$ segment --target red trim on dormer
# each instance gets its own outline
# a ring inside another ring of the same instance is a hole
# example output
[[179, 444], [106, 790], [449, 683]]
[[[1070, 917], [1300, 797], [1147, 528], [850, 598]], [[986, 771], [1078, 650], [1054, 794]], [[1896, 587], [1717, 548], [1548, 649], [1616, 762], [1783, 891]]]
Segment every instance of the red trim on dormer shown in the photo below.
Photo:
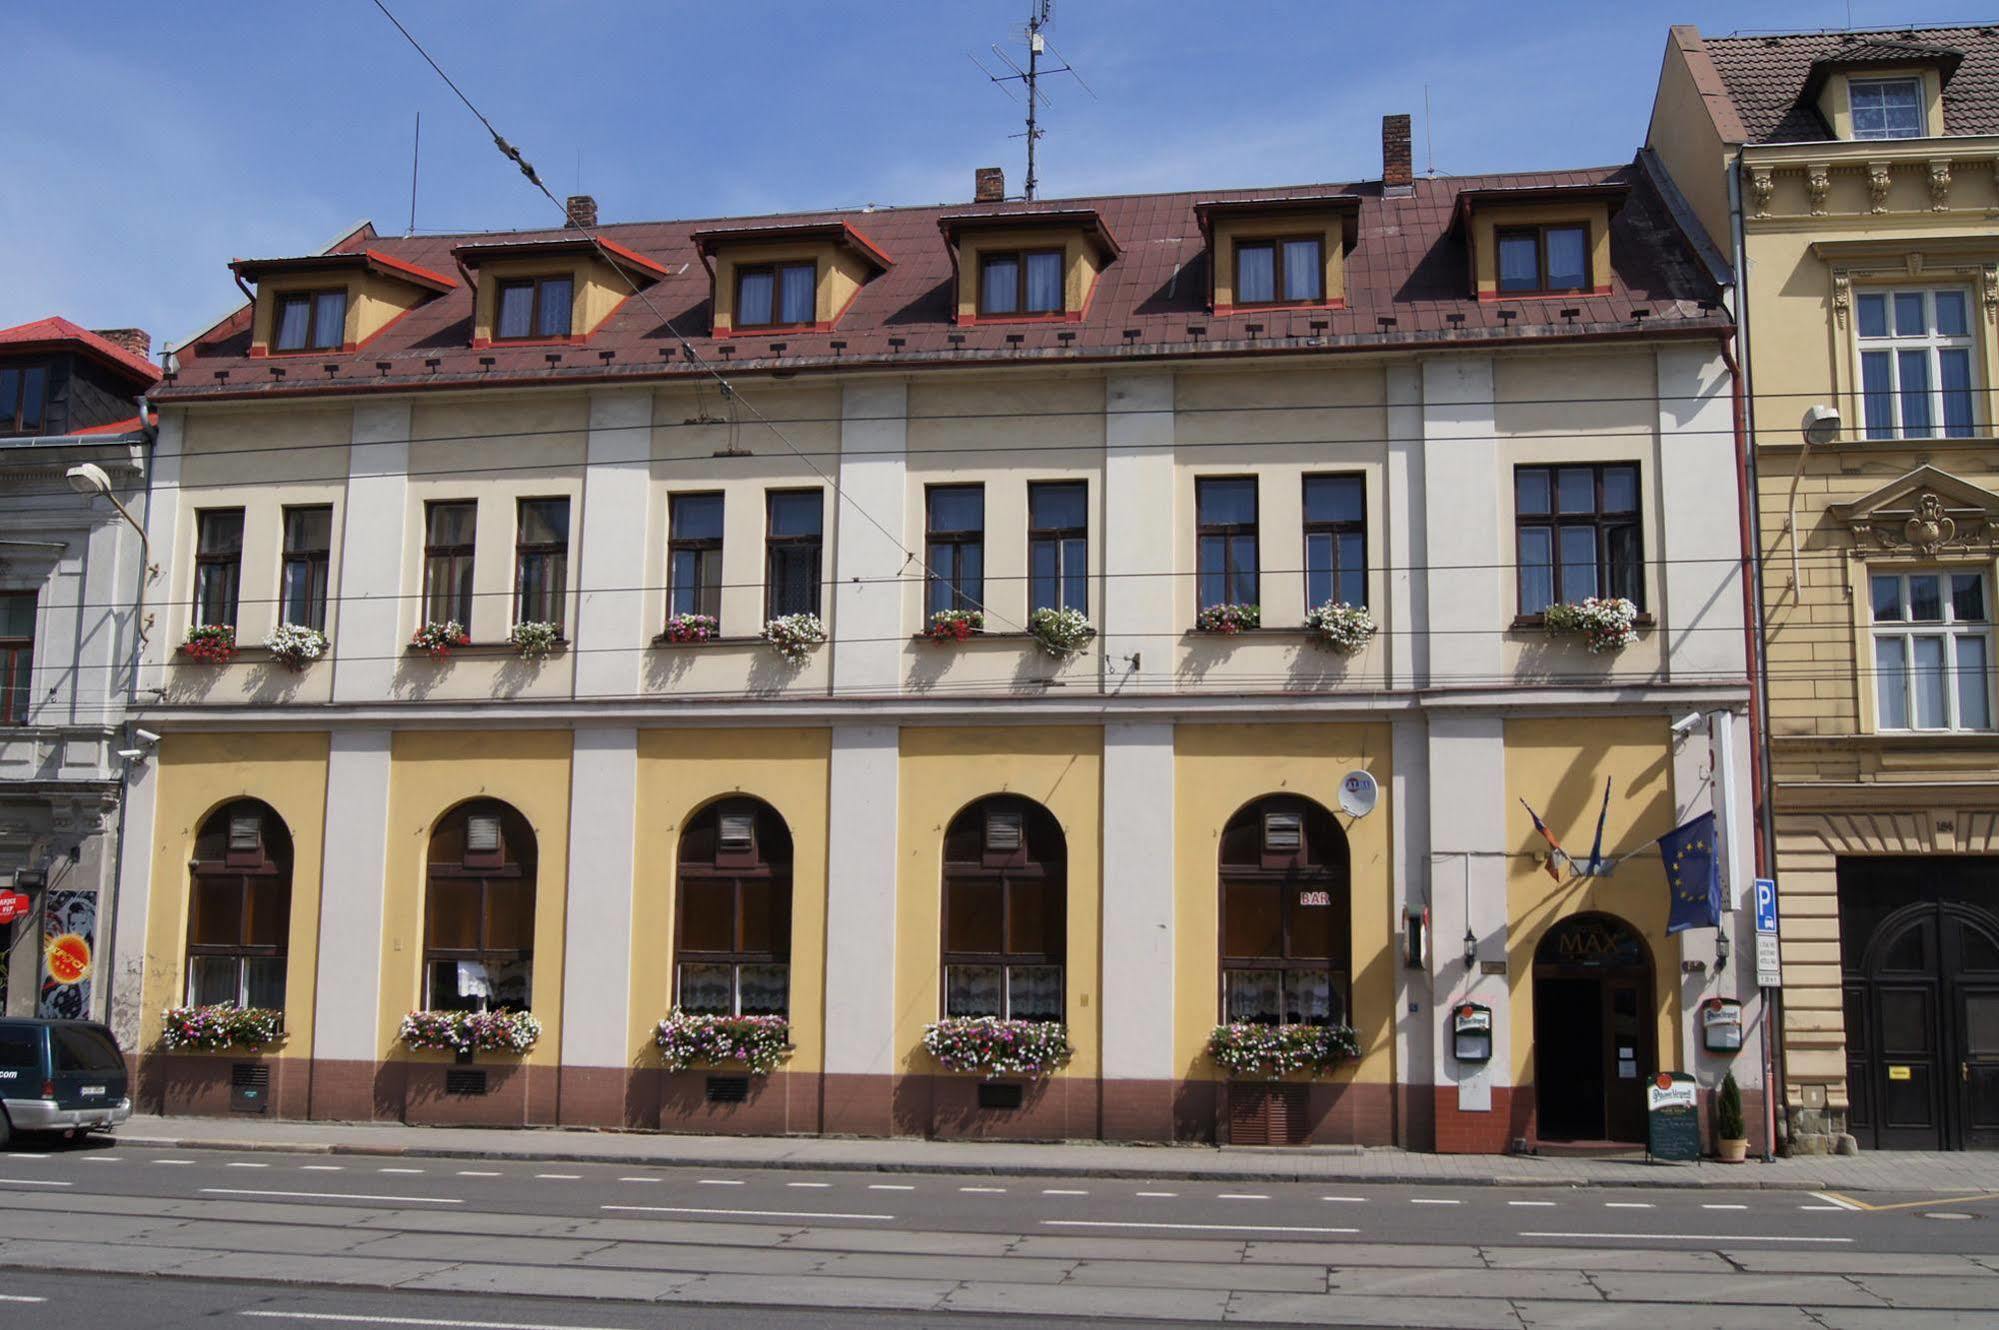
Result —
[[1211, 305], [1210, 312], [1215, 317], [1249, 316], [1270, 313], [1321, 311], [1345, 311], [1349, 306], [1345, 298], [1330, 301], [1295, 304]]
[[572, 334], [563, 337], [549, 338], [499, 339], [475, 337], [471, 340], [471, 348], [476, 349], [498, 348], [503, 349], [556, 346], [581, 346], [587, 344], [588, 334]]
[[1608, 285], [1599, 284], [1591, 289], [1559, 292], [1516, 292], [1480, 291], [1477, 298], [1480, 303], [1496, 303], [1504, 301], [1540, 301], [1580, 299], [1611, 295], [1614, 288]]
[[1076, 323], [1083, 320], [1087, 306], [1083, 309], [1034, 314], [980, 316], [976, 312], [961, 316], [959, 322], [966, 326], [982, 326], [1008, 324], [1035, 324]]

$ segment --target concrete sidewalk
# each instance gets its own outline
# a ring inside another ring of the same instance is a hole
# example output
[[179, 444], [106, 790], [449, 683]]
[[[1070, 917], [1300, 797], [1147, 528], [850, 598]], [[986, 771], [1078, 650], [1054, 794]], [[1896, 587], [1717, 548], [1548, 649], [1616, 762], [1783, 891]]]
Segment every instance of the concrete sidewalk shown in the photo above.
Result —
[[519, 1159], [664, 1167], [680, 1166], [1063, 1177], [1510, 1186], [1635, 1186], [1910, 1192], [1999, 1192], [1999, 1154], [1879, 1152], [1850, 1157], [1809, 1157], [1733, 1166], [1711, 1163], [1651, 1164], [1638, 1159], [1584, 1159], [1422, 1154], [1393, 1149], [1270, 1149], [1127, 1145], [1087, 1142], [1054, 1144], [798, 1137], [730, 1137], [542, 1129], [429, 1128], [390, 1124], [135, 1116], [116, 1133], [124, 1144], [173, 1148], [387, 1155], [450, 1159]]

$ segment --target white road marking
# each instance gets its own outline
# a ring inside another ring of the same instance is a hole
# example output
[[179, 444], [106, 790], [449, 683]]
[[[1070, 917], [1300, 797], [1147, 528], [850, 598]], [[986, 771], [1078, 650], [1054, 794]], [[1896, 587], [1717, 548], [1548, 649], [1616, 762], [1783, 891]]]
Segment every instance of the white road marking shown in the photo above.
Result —
[[659, 1177], [637, 1176], [624, 1176], [616, 1180], [627, 1183], [658, 1183], [664, 1180]]
[[38, 1162], [49, 1162], [54, 1156], [11, 1151], [4, 1152], [5, 1158], [31, 1160]]
[[458, 1170], [456, 1176], [489, 1178], [502, 1176], [498, 1171]]
[[204, 1194], [368, 1201], [404, 1203], [461, 1204], [461, 1200], [453, 1198], [329, 1193], [287, 1190], [264, 1190], [225, 1188], [204, 1188], [200, 1191]]
[[1654, 1240], [1728, 1243], [1742, 1241], [1759, 1241], [1801, 1243], [1852, 1243], [1854, 1239], [1847, 1237], [1811, 1237], [1751, 1234], [1717, 1235], [1687, 1234], [1521, 1231], [1516, 1236], [1539, 1238], [1581, 1239], [1647, 1241]]
[[740, 1180], [724, 1179], [698, 1179], [698, 1185], [730, 1186], [741, 1186], [745, 1183]]
[[1087, 1190], [1067, 1189], [1042, 1189], [1041, 1195], [1054, 1196], [1085, 1196], [1089, 1194]]
[[1650, 1209], [1655, 1208], [1654, 1203], [1634, 1202], [1604, 1202], [1605, 1208], [1634, 1209]]
[[1369, 1198], [1357, 1196], [1324, 1196], [1320, 1199], [1329, 1202], [1352, 1203], [1365, 1203]]
[[436, 1318], [396, 1317], [370, 1314], [261, 1310], [247, 1310], [237, 1313], [245, 1317], [325, 1323], [390, 1326], [430, 1327], [442, 1330], [605, 1330], [605, 1328], [568, 1325], [549, 1325], [521, 1322], [489, 1322]]
[[1801, 1205], [1797, 1208], [1802, 1211], [1813, 1212], [1845, 1212], [1845, 1207], [1833, 1205]]
[[254, 1169], [262, 1169], [270, 1167], [267, 1163], [259, 1162], [240, 1162], [232, 1161], [224, 1165], [229, 1168]]
[[533, 1176], [539, 1180], [580, 1180], [581, 1175], [557, 1173], [538, 1173]]
[[46, 1297], [23, 1295], [12, 1295], [0, 1294], [0, 1302], [36, 1304], [47, 1302]]
[[9, 1185], [51, 1187], [68, 1187], [74, 1184], [66, 1181], [31, 1179], [0, 1178], [0, 1184]]
[[911, 1191], [915, 1189], [913, 1185], [903, 1184], [869, 1184], [868, 1189], [880, 1191]]
[[319, 1164], [310, 1164], [301, 1166], [303, 1171], [343, 1171], [344, 1166]]
[[378, 1172], [385, 1174], [421, 1175], [425, 1170], [421, 1168], [403, 1167], [379, 1167]]
[[1834, 1208], [1852, 1211], [1858, 1211], [1862, 1209], [1860, 1205], [1835, 1195], [1822, 1191], [1810, 1193], [1814, 1198], [1824, 1202]]
[[1939, 1220], [1968, 1220], [1974, 1218], [1972, 1214], [1956, 1212], [1924, 1212], [1922, 1217]]
[[787, 1182], [786, 1187], [796, 1189], [829, 1189], [832, 1184], [820, 1182]]
[[1217, 1195], [1216, 1200], [1269, 1200], [1268, 1194], [1240, 1193], [1222, 1193]]
[[962, 1186], [957, 1189], [961, 1193], [984, 1194], [1004, 1194], [1007, 1188], [1001, 1187]]
[[1555, 1206], [1557, 1202], [1542, 1200], [1509, 1200], [1508, 1205], [1514, 1207], [1528, 1207], [1551, 1208]]
[[1162, 1222], [1063, 1220], [1041, 1220], [1043, 1226], [1102, 1228], [1130, 1228], [1154, 1230], [1209, 1231], [1230, 1232], [1274, 1232], [1346, 1235], [1358, 1233], [1356, 1228], [1267, 1225], [1175, 1223]]
[[718, 1216], [795, 1218], [810, 1219], [842, 1219], [872, 1221], [891, 1221], [896, 1217], [891, 1214], [762, 1210], [624, 1205], [602, 1205], [601, 1209], [609, 1211], [713, 1215]]
[[1452, 1206], [1461, 1205], [1461, 1201], [1457, 1199], [1429, 1198], [1411, 1198], [1409, 1203], [1417, 1205], [1439, 1205]]
[[1726, 1211], [1745, 1211], [1749, 1208], [1746, 1204], [1720, 1203], [1702, 1203], [1701, 1208], [1705, 1210]]
[[196, 1161], [189, 1159], [159, 1159], [152, 1161], [156, 1164], [163, 1165], [193, 1165]]
[[85, 1156], [83, 1162], [104, 1163], [109, 1163], [120, 1162], [120, 1157], [115, 1155], [98, 1154], [100, 1155]]
[[1176, 1192], [1142, 1191], [1134, 1193], [1137, 1197], [1146, 1198], [1173, 1198], [1177, 1196]]

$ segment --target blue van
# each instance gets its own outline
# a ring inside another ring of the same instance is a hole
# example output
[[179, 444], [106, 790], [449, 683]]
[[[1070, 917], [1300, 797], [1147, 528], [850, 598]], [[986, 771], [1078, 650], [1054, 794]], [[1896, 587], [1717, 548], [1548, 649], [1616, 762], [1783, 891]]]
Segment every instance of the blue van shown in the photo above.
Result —
[[127, 1065], [109, 1028], [94, 1022], [0, 1017], [0, 1146], [6, 1145], [14, 1133], [61, 1132], [66, 1136], [114, 1127], [131, 1117]]

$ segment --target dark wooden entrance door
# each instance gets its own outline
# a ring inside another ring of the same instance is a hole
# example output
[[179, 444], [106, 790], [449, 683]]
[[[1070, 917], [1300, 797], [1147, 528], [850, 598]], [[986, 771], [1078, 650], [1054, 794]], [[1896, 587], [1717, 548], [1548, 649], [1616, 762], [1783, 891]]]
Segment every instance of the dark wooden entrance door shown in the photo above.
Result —
[[1626, 923], [1609, 915], [1580, 915], [1554, 925], [1537, 948], [1534, 973], [1536, 1134], [1541, 1140], [1642, 1142], [1645, 1138], [1644, 1083], [1655, 1069], [1652, 968], [1642, 940]]

